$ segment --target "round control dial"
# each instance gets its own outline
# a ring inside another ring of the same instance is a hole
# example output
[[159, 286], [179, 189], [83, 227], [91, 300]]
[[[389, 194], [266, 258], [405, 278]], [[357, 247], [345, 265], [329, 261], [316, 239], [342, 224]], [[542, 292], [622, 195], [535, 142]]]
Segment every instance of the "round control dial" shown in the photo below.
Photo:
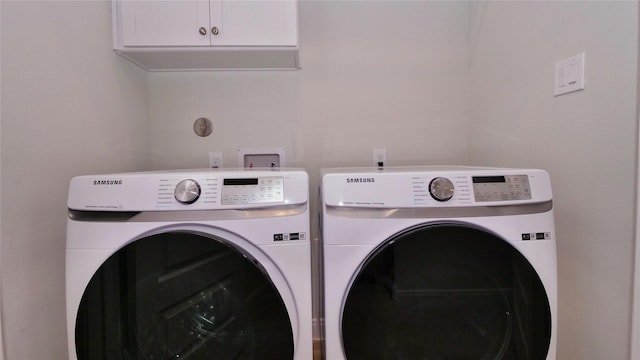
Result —
[[191, 179], [187, 179], [179, 182], [175, 188], [174, 192], [174, 196], [177, 201], [183, 204], [191, 204], [198, 200], [201, 193], [201, 188], [197, 181]]
[[435, 200], [444, 202], [449, 200], [453, 197], [454, 193], [454, 186], [452, 182], [448, 179], [444, 177], [438, 177], [431, 180], [429, 184], [429, 190], [430, 194]]

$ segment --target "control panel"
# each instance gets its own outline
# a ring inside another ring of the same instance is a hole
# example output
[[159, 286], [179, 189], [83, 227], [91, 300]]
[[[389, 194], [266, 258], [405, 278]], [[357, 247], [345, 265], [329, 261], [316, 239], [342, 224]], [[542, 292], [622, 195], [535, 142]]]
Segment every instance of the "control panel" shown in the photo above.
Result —
[[155, 209], [169, 209], [174, 207], [178, 204], [185, 205], [197, 204], [208, 205], [212, 205], [217, 203], [219, 196], [219, 179], [214, 177], [196, 177], [183, 179], [171, 176], [158, 178], [157, 199]]
[[443, 177], [436, 177], [428, 181], [427, 186], [427, 179], [420, 177], [415, 177], [413, 185], [416, 203], [424, 203], [425, 198], [424, 194], [428, 193], [431, 198], [439, 202], [445, 202], [451, 200], [456, 195], [456, 200], [461, 203], [472, 203], [471, 188], [473, 191], [473, 199], [477, 202], [495, 202], [508, 201], [527, 200], [531, 199], [531, 187], [529, 183], [529, 179], [527, 175], [500, 175], [498, 176], [456, 176], [451, 178]]
[[416, 175], [411, 177], [413, 192], [413, 205], [433, 205], [434, 199], [439, 203], [444, 203], [453, 199], [460, 204], [471, 204], [473, 200], [468, 176], [460, 174], [456, 174], [445, 176], [434, 176], [430, 174]]
[[479, 202], [522, 200], [526, 200], [531, 199], [531, 188], [529, 183], [529, 179], [527, 175], [508, 175], [504, 176], [473, 176], [472, 178], [475, 200]]
[[249, 178], [237, 178], [233, 179], [227, 178], [223, 180], [222, 193], [222, 205], [251, 204], [255, 204], [275, 202], [280, 202], [284, 200], [283, 178], [278, 176], [271, 177]]
[[242, 209], [301, 204], [308, 202], [308, 176], [305, 171], [292, 169], [274, 171], [270, 170], [214, 170], [204, 169], [197, 170], [117, 174], [75, 177], [71, 182], [68, 203], [69, 209], [99, 211], [152, 211]]
[[[158, 204], [172, 204], [174, 199], [179, 203], [185, 205], [193, 204], [198, 201], [211, 204], [219, 203], [223, 205], [239, 205], [258, 204], [282, 202], [284, 198], [284, 176], [266, 176], [262, 177], [213, 178], [204, 178], [199, 181], [192, 179], [186, 179], [178, 181], [161, 180], [159, 192], [160, 196]], [[173, 199], [168, 193], [173, 189]]]
[[445, 168], [431, 167], [390, 168], [379, 171], [363, 171], [359, 169], [328, 169], [322, 177], [322, 188], [325, 204], [332, 206], [386, 208], [497, 206], [547, 202], [553, 199], [548, 174], [545, 170], [529, 169], [519, 169], [456, 167]]

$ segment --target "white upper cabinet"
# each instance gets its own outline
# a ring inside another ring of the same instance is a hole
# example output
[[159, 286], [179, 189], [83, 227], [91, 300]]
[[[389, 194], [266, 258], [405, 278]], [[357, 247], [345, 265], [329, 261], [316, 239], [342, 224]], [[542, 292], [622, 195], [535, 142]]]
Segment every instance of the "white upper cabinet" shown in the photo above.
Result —
[[196, 0], [113, 0], [114, 49], [120, 54], [147, 70], [247, 69], [298, 69], [298, 3], [294, 0], [228, 0], [218, 1]]
[[[210, 46], [209, 28], [210, 20], [209, 12], [210, 6], [208, 1], [129, 1], [125, 0], [116, 2], [121, 20], [121, 27], [122, 45], [126, 47], [137, 46]], [[199, 29], [204, 29], [204, 34], [200, 34]]]
[[211, 28], [219, 31], [218, 35], [211, 35], [212, 46], [297, 46], [297, 3], [293, 1], [253, 0], [255, 1], [241, 0], [226, 0], [224, 1], [211, 1], [210, 10]]

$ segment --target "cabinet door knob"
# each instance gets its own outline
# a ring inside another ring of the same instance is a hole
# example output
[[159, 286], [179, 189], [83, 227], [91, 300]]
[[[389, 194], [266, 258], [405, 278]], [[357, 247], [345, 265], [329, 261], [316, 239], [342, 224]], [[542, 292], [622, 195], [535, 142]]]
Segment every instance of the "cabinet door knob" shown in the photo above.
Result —
[[204, 27], [200, 27], [198, 31], [199, 31], [199, 34], [204, 35], [208, 34], [207, 33], [207, 29]]
[[214, 26], [213, 28], [212, 26], [211, 32], [213, 35], [217, 35], [219, 34], [219, 30], [218, 28]]

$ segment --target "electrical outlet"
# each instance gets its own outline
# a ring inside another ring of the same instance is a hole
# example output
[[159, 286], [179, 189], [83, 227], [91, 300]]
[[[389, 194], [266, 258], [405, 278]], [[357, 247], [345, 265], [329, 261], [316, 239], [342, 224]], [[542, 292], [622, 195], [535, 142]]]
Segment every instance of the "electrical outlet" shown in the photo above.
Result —
[[384, 167], [386, 164], [387, 158], [386, 149], [380, 148], [378, 149], [373, 149], [373, 166], [376, 167]]
[[223, 153], [219, 152], [209, 152], [209, 168], [222, 168], [223, 166]]

